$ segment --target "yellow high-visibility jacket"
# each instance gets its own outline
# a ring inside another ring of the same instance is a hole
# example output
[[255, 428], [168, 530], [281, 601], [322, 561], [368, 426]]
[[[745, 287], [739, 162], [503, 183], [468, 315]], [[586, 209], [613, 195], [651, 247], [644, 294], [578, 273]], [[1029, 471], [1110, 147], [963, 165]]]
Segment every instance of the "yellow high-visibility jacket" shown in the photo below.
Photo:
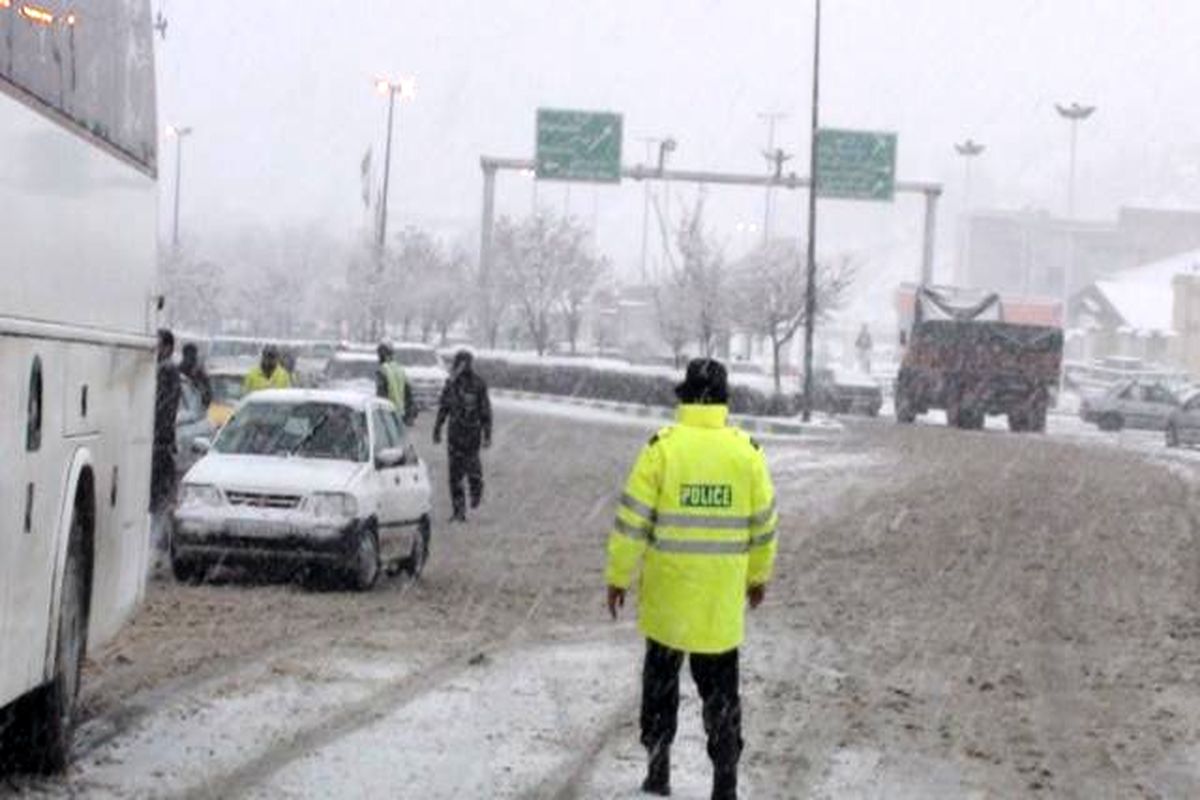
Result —
[[727, 426], [728, 409], [724, 406], [683, 405], [679, 408], [677, 425], [663, 429], [643, 448], [627, 482], [608, 541], [607, 584], [628, 589], [641, 565], [638, 593], [639, 628], [646, 637], [671, 648], [691, 653], [721, 654], [739, 646], [743, 639], [746, 588], [769, 582], [775, 561], [777, 518], [773, 486], [763, 451], [745, 432]]
[[387, 361], [380, 364], [381, 372], [386, 382], [387, 397], [393, 404], [402, 417], [406, 411], [405, 394], [407, 375], [403, 368], [391, 361]]
[[280, 365], [276, 365], [269, 379], [264, 373], [260, 365], [255, 365], [247, 374], [243, 381], [243, 396], [248, 395], [259, 390], [289, 388], [291, 387], [291, 380], [288, 371]]

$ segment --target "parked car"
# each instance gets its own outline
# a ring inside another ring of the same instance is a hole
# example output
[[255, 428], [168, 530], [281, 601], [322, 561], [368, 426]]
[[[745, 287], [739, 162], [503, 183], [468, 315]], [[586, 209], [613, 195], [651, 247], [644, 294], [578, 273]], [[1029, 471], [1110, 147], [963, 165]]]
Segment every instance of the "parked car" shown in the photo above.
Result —
[[828, 367], [814, 370], [813, 376], [814, 384], [815, 408], [831, 413], [848, 413], [861, 414], [873, 417], [878, 415], [882, 407], [883, 393], [879, 382], [867, 374], [839, 367]]
[[1179, 407], [1173, 410], [1168, 419], [1165, 434], [1167, 447], [1192, 446], [1200, 445], [1200, 389], [1192, 387], [1180, 399]]
[[1180, 405], [1179, 398], [1171, 389], [1169, 384], [1159, 381], [1129, 380], [1117, 384], [1104, 392], [1084, 395], [1080, 403], [1079, 415], [1085, 421], [1096, 424], [1102, 431], [1118, 431], [1124, 428], [1132, 428], [1164, 431], [1167, 427], [1168, 421]]
[[171, 564], [179, 580], [201, 579], [215, 563], [319, 565], [358, 591], [372, 588], [383, 565], [419, 573], [429, 555], [431, 494], [427, 471], [392, 404], [360, 393], [291, 389], [260, 391], [242, 402], [201, 460], [184, 477], [171, 545]]
[[197, 461], [199, 457], [191, 445], [197, 439], [210, 439], [217, 428], [211, 420], [199, 389], [192, 381], [181, 374], [181, 397], [176, 416], [176, 435], [177, 453], [175, 461], [177, 474], [182, 475]]

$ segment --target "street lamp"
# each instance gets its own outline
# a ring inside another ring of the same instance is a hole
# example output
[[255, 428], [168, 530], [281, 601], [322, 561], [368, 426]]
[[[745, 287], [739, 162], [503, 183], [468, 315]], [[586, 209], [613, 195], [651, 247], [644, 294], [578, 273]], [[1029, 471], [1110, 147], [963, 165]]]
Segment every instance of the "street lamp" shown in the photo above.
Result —
[[412, 100], [415, 96], [415, 80], [411, 78], [401, 78], [394, 81], [384, 78], [377, 78], [375, 84], [377, 92], [388, 95], [388, 110], [385, 149], [384, 181], [381, 202], [379, 223], [377, 230], [377, 243], [382, 250], [385, 241], [388, 216], [391, 150], [392, 146], [395, 102], [398, 94], [402, 100]]
[[1075, 212], [1075, 191], [1077, 132], [1079, 122], [1087, 119], [1096, 111], [1096, 106], [1084, 106], [1074, 101], [1070, 106], [1056, 104], [1056, 109], [1060, 116], [1069, 121], [1071, 129], [1070, 150], [1070, 161], [1068, 183], [1068, 219], [1073, 219]]
[[954, 148], [964, 161], [964, 231], [962, 239], [962, 252], [959, 258], [959, 283], [969, 272], [967, 263], [970, 255], [970, 224], [972, 175], [972, 161], [985, 152], [986, 146], [969, 138], [960, 143], [955, 143]]
[[1058, 103], [1055, 107], [1060, 116], [1070, 122], [1070, 157], [1068, 183], [1066, 240], [1067, 244], [1067, 257], [1064, 264], [1062, 295], [1062, 322], [1064, 341], [1064, 355], [1060, 380], [1060, 398], [1066, 387], [1066, 364], [1065, 349], [1069, 323], [1069, 313], [1074, 267], [1075, 249], [1073, 223], [1075, 212], [1075, 195], [1077, 136], [1079, 123], [1089, 118], [1096, 111], [1096, 106], [1086, 106], [1074, 101], [1069, 107]]
[[[390, 168], [395, 104], [397, 95], [403, 100], [412, 99], [415, 95], [415, 80], [411, 78], [401, 78], [395, 81], [385, 78], [376, 78], [375, 85], [377, 92], [388, 95], [388, 109], [385, 148], [384, 181], [376, 230], [377, 242], [376, 282], [380, 283], [382, 278], [388, 216], [388, 207], [390, 183]], [[383, 302], [378, 284], [373, 294], [373, 325], [376, 335], [381, 338], [385, 331], [383, 315]]]
[[[758, 113], [758, 117], [767, 123], [768, 131], [767, 144], [763, 154], [768, 163], [768, 169], [773, 171], [774, 175], [777, 179], [785, 158], [782, 150], [777, 151], [775, 145], [775, 135], [777, 123], [785, 119], [789, 116], [786, 112], [772, 111]], [[762, 228], [763, 234], [763, 243], [766, 244], [769, 238], [772, 213], [772, 187], [769, 183], [765, 188], [764, 205], [764, 215]]]
[[169, 136], [173, 136], [176, 140], [176, 162], [173, 217], [172, 242], [173, 249], [178, 251], [179, 245], [179, 225], [182, 147], [184, 138], [193, 133], [193, 127], [167, 126], [166, 132]]

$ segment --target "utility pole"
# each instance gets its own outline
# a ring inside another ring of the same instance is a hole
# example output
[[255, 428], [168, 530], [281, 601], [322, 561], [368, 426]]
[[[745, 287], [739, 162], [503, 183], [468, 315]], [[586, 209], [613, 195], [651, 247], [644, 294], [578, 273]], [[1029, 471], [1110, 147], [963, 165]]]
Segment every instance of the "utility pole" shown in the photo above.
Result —
[[[644, 286], [649, 284], [647, 259], [648, 255], [648, 235], [650, 204], [650, 182], [646, 181], [643, 187], [644, 191], [641, 242], [640, 267], [641, 281]], [[646, 150], [645, 162], [648, 169], [653, 157], [654, 146], [659, 143], [660, 139], [653, 137], [641, 137], [640, 140], [645, 144]]]
[[810, 422], [813, 402], [813, 352], [816, 280], [817, 185], [819, 181], [818, 170], [819, 92], [821, 22], [821, 0], [815, 0], [812, 97], [811, 103], [810, 152], [810, 172], [808, 208], [807, 272], [806, 276], [803, 396], [803, 421]]
[[[766, 111], [758, 114], [759, 118], [767, 123], [768, 132], [766, 149], [764, 155], [768, 161], [769, 169], [773, 169], [777, 175], [780, 165], [775, 146], [775, 135], [777, 123], [787, 118], [788, 114], [784, 112], [774, 111]], [[771, 224], [773, 187], [769, 185], [765, 188], [764, 203], [763, 236], [764, 245], [769, 241]]]
[[384, 78], [376, 79], [377, 92], [388, 95], [388, 106], [383, 184], [378, 221], [376, 228], [376, 285], [372, 294], [373, 315], [372, 324], [376, 338], [383, 338], [385, 331], [385, 321], [383, 317], [383, 299], [381, 295], [381, 286], [384, 269], [390, 186], [390, 167], [396, 97], [400, 95], [401, 99], [411, 99], [415, 94], [415, 82], [411, 79], [401, 79], [394, 81]]
[[964, 160], [964, 201], [962, 242], [958, 268], [958, 283], [963, 283], [969, 274], [971, 209], [972, 165], [974, 159], [981, 155], [986, 149], [985, 145], [976, 142], [969, 138], [964, 141], [953, 145], [956, 151]]
[[173, 214], [172, 243], [173, 249], [177, 255], [180, 246], [179, 231], [181, 184], [181, 171], [183, 140], [194, 132], [192, 127], [169, 126], [167, 132], [176, 138], [176, 161]]

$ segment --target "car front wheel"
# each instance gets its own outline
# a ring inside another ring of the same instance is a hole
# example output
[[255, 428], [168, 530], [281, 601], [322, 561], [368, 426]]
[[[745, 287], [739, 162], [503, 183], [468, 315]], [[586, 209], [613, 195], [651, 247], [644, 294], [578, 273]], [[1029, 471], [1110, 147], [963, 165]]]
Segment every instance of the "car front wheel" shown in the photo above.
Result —
[[350, 588], [357, 591], [366, 591], [371, 589], [377, 581], [381, 568], [378, 538], [373, 527], [364, 525], [356, 533], [345, 569], [347, 582]]

